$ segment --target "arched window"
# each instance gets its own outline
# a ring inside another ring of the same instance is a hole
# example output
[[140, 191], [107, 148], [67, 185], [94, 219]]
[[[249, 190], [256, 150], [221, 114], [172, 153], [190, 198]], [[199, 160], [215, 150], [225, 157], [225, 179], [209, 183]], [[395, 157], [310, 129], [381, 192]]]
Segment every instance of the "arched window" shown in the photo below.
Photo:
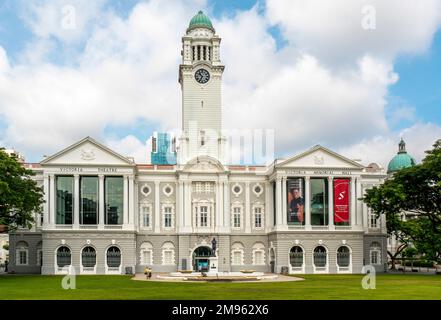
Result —
[[19, 266], [28, 265], [28, 246], [27, 242], [23, 241], [19, 241], [16, 246], [16, 265]]
[[240, 243], [234, 243], [232, 246], [232, 265], [243, 265], [244, 263], [244, 246]]
[[140, 248], [140, 261], [142, 265], [144, 265], [148, 266], [153, 264], [153, 247], [151, 243], [149, 242], [143, 242]]
[[255, 243], [253, 246], [252, 251], [253, 249], [253, 265], [265, 265], [265, 247], [263, 243]]
[[376, 242], [372, 242], [370, 248], [370, 264], [374, 265], [378, 265], [381, 264], [381, 247], [380, 243]]
[[338, 267], [349, 267], [350, 263], [351, 257], [350, 249], [346, 246], [342, 246], [338, 248], [337, 253], [337, 261]]
[[162, 247], [162, 264], [165, 265], [174, 265], [175, 263], [175, 259], [174, 244], [171, 242], [165, 242]]
[[313, 259], [314, 257], [314, 264], [316, 268], [323, 268], [327, 266], [327, 253], [326, 249], [322, 246], [317, 246], [314, 250]]
[[299, 246], [295, 246], [291, 248], [290, 253], [290, 261], [291, 267], [296, 268], [300, 268], [303, 266], [304, 258], [304, 254], [303, 249]]
[[83, 268], [94, 268], [96, 264], [96, 251], [93, 247], [89, 246], [86, 247], [82, 249], [82, 264]]
[[119, 268], [121, 264], [121, 252], [119, 248], [115, 246], [111, 246], [107, 251], [107, 266], [110, 268]]
[[57, 266], [60, 268], [71, 265], [71, 251], [68, 247], [64, 246], [62, 246], [57, 249]]

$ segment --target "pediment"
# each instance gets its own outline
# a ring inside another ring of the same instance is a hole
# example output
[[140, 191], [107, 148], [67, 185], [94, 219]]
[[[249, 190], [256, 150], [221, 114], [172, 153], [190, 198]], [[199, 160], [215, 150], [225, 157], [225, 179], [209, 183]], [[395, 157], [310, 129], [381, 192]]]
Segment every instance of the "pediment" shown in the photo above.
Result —
[[358, 169], [362, 169], [365, 167], [359, 163], [334, 152], [324, 147], [320, 146], [316, 146], [311, 149], [298, 155], [289, 158], [277, 164], [277, 168], [291, 168], [295, 167], [308, 168], [339, 168]]
[[89, 137], [86, 138], [51, 156], [45, 159], [40, 163], [43, 165], [99, 165], [124, 166], [133, 166], [134, 164], [131, 160], [117, 153], [112, 150]]
[[188, 172], [209, 173], [213, 173], [224, 172], [225, 170], [224, 166], [217, 160], [211, 157], [205, 156], [200, 156], [191, 160], [185, 165], [183, 170]]

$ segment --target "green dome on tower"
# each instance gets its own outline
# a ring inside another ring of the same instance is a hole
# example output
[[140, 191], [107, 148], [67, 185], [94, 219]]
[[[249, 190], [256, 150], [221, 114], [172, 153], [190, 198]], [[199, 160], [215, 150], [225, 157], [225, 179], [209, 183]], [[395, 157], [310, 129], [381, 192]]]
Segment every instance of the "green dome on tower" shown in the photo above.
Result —
[[405, 143], [402, 138], [399, 144], [399, 150], [397, 154], [392, 159], [389, 163], [387, 173], [393, 173], [400, 170], [401, 169], [414, 166], [416, 163], [414, 159], [408, 154], [405, 148]]
[[191, 20], [189, 26], [187, 30], [188, 31], [194, 28], [200, 27], [204, 27], [214, 31], [214, 29], [210, 20], [203, 12], [204, 11], [199, 11]]

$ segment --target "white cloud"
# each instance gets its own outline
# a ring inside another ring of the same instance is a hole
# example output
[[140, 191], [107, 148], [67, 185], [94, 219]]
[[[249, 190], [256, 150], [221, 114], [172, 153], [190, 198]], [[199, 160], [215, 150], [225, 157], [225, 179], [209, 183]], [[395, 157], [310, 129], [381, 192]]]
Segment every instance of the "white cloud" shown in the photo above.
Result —
[[97, 23], [101, 17], [101, 12], [105, 3], [108, 0], [77, 0], [73, 1], [69, 0], [33, 1], [21, 0], [22, 15], [23, 19], [35, 35], [40, 38], [48, 38], [53, 37], [66, 43], [70, 43], [80, 41], [87, 35], [92, 23]]
[[[335, 0], [331, 1], [315, 0], [267, 0], [266, 4], [268, 19], [274, 24], [278, 24], [285, 36], [293, 46], [296, 46], [316, 56], [321, 60], [332, 63], [343, 63], [352, 62], [367, 54], [376, 58], [380, 58], [390, 62], [399, 53], [420, 54], [429, 48], [434, 34], [441, 24], [441, 2], [437, 0], [422, 0], [418, 1], [408, 0]], [[367, 14], [362, 8], [366, 6], [374, 7], [376, 18], [376, 28], [367, 30], [362, 27], [362, 20]]]
[[124, 156], [128, 156], [133, 157], [138, 164], [144, 164], [150, 162], [150, 155], [147, 151], [149, 150], [149, 145], [147, 141], [143, 143], [137, 138], [131, 135], [129, 135], [121, 139], [106, 139], [105, 143], [108, 147]]
[[432, 149], [435, 141], [441, 138], [441, 127], [432, 123], [418, 123], [410, 127], [397, 132], [381, 135], [377, 135], [370, 138], [364, 139], [360, 142], [340, 148], [338, 151], [347, 156], [354, 159], [360, 159], [366, 165], [372, 162], [376, 162], [386, 168], [388, 163], [398, 151], [398, 144], [401, 138], [405, 139], [407, 152], [419, 163], [425, 156], [425, 151]]
[[[297, 1], [268, 0], [266, 13], [261, 13], [257, 7], [213, 20], [217, 33], [222, 37], [221, 58], [226, 65], [223, 92], [224, 124], [226, 128], [275, 128], [276, 151], [280, 156], [293, 153], [319, 143], [338, 150], [361, 151], [375, 145], [376, 137], [382, 142], [389, 136], [391, 144], [378, 144], [378, 155], [380, 160], [385, 150], [394, 152], [396, 143], [386, 118], [388, 87], [399, 80], [393, 66], [393, 57], [400, 52], [420, 53], [427, 49], [441, 20], [437, 2], [428, 0], [414, 4], [413, 10], [397, 1], [373, 1], [377, 11], [377, 31], [368, 35], [360, 29], [360, 1], [311, 2]], [[105, 9], [105, 0], [87, 6], [91, 2], [81, 1], [75, 4], [81, 16], [76, 31], [59, 29], [60, 7], [68, 2], [59, 0], [54, 5], [49, 1], [41, 1], [28, 7], [24, 16], [35, 36], [22, 54], [21, 64], [9, 66], [7, 54], [0, 49], [0, 113], [8, 125], [2, 140], [24, 153], [39, 154], [54, 152], [88, 135], [101, 139], [124, 155], [131, 155], [141, 162], [145, 162], [147, 152], [145, 143], [132, 135], [119, 139], [103, 134], [106, 126], [127, 127], [141, 118], [158, 125], [158, 131], [179, 128], [181, 107], [180, 87], [177, 82], [180, 59], [181, 40], [190, 19], [200, 8], [206, 7], [206, 0], [166, 1], [152, 0], [137, 4], [124, 18], [112, 9]], [[268, 29], [276, 22], [289, 44], [279, 50]], [[51, 53], [62, 49], [70, 62], [63, 66], [50, 63]], [[424, 123], [409, 129], [417, 136], [426, 129]], [[434, 133], [440, 126], [432, 124]], [[417, 158], [422, 150], [414, 150]], [[411, 121], [411, 110], [406, 110]], [[83, 44], [70, 51], [78, 43]]]

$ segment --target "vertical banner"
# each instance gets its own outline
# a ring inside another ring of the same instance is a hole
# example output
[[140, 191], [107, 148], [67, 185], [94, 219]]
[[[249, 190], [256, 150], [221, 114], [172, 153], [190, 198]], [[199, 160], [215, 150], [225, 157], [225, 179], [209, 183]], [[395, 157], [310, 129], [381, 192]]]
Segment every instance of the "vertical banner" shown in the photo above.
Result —
[[349, 190], [350, 179], [346, 178], [340, 178], [338, 179], [334, 179], [334, 223], [349, 223], [350, 209], [349, 198], [350, 200], [350, 188]]
[[304, 189], [305, 187], [303, 178], [288, 178], [287, 183], [287, 220], [288, 224], [304, 225], [305, 221], [304, 216], [305, 212], [304, 211]]

